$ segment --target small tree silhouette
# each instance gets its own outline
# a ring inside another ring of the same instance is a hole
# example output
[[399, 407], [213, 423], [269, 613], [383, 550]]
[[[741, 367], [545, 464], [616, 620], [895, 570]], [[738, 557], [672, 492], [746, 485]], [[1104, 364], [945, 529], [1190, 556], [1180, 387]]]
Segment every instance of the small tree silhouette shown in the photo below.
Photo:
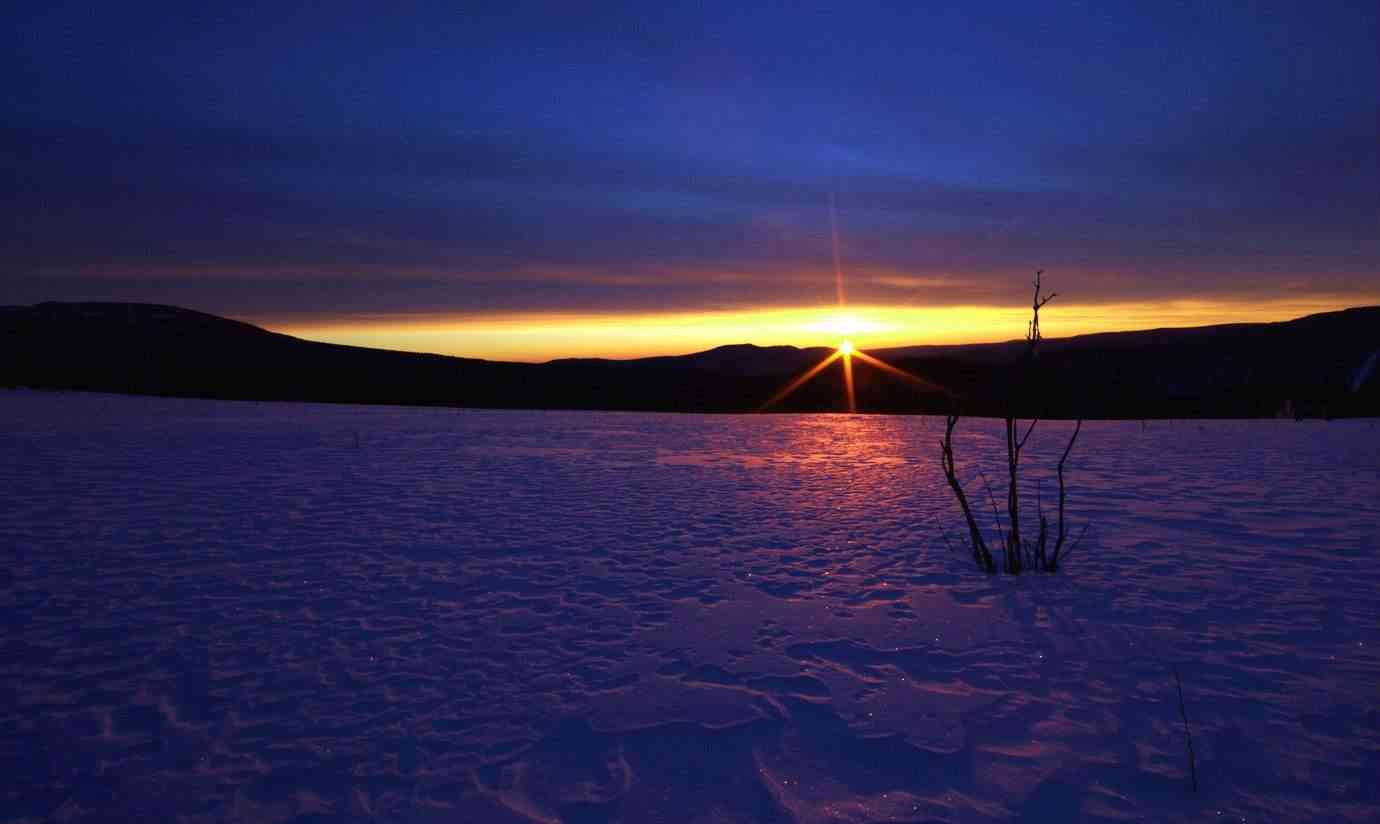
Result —
[[[1042, 503], [1038, 504], [1039, 532], [1034, 540], [1023, 540], [1020, 527], [1019, 474], [1021, 453], [1040, 419], [1034, 417], [1021, 435], [1014, 400], [1008, 400], [1007, 413], [1004, 419], [1008, 477], [1007, 506], [1007, 528], [1002, 534], [1003, 571], [1016, 575], [1027, 569], [1045, 572], [1057, 571], [1067, 543], [1065, 467], [1081, 430], [1082, 418], [1078, 419], [1069, 441], [1057, 465], [1058, 495], [1058, 520], [1052, 550], [1049, 546], [1049, 523], [1043, 512]], [[989, 573], [997, 572], [997, 564], [983, 536], [957, 474], [953, 448], [953, 433], [961, 416], [947, 414], [945, 435], [940, 444], [941, 462], [946, 479], [964, 514], [974, 558], [980, 568]], [[1043, 269], [1036, 272], [1032, 305], [1033, 315], [1028, 327], [1025, 350], [1015, 378], [1014, 396], [1029, 395], [1030, 375], [1042, 337], [1039, 324], [1039, 310], [1058, 294], [1041, 295]], [[1071, 552], [1082, 536], [1082, 532], [1067, 551]], [[994, 497], [993, 508], [1001, 530]]]

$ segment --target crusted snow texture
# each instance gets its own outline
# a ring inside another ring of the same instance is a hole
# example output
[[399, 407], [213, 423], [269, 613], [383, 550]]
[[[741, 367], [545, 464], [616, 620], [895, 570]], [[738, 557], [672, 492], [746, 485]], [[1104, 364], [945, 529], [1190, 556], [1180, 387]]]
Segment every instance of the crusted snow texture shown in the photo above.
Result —
[[[1375, 421], [1087, 423], [1070, 469], [1070, 517], [1094, 527], [1058, 575], [988, 576], [975, 570], [936, 455], [943, 420], [879, 416], [723, 416], [487, 411], [216, 402], [50, 393], [0, 392], [0, 612], [0, 820], [618, 822], [1379, 821], [1380, 681], [1380, 429]], [[957, 436], [959, 470], [970, 490], [1002, 475], [1001, 423], [965, 419]], [[1027, 503], [1052, 502], [1050, 474], [1069, 427], [1042, 422], [1026, 452]], [[1193, 793], [1172, 666], [1180, 671], [1201, 789]]]

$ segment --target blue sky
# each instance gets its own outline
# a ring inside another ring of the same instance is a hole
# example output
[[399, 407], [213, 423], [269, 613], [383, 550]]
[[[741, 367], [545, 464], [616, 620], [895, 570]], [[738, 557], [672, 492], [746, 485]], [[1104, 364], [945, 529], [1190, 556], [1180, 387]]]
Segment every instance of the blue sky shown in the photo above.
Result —
[[831, 201], [850, 301], [929, 306], [1021, 302], [1030, 269], [1057, 272], [1061, 290], [1088, 302], [1261, 299], [1284, 294], [1372, 298], [1380, 273], [1380, 48], [1376, 6], [1364, 3], [985, 3], [847, 4], [632, 3], [300, 4], [278, 1], [204, 11], [185, 3], [26, 4], [5, 13], [0, 78], [8, 102], [0, 119], [0, 202], [8, 216], [0, 262], [0, 302], [104, 298], [158, 301], [253, 318], [574, 310], [612, 313], [802, 305], [833, 300]]

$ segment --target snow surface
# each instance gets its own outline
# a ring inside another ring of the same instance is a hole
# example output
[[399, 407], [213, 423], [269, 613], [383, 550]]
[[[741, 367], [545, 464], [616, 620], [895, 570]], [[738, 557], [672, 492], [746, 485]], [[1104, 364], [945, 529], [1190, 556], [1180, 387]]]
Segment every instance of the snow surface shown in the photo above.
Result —
[[[1380, 821], [1380, 426], [1376, 421], [1088, 423], [1075, 453], [1069, 511], [1093, 529], [1059, 576], [986, 577], [957, 546], [963, 526], [938, 469], [939, 420], [883, 416], [719, 416], [455, 410], [243, 403], [7, 391], [0, 394], [0, 611], [0, 820], [565, 822]], [[963, 420], [956, 450], [972, 497], [986, 506], [976, 462], [1000, 482], [999, 429], [991, 422]], [[1040, 424], [1027, 451], [1032, 485], [1063, 447], [1064, 423]], [[1193, 793], [1172, 666], [1180, 671], [1201, 789]]]

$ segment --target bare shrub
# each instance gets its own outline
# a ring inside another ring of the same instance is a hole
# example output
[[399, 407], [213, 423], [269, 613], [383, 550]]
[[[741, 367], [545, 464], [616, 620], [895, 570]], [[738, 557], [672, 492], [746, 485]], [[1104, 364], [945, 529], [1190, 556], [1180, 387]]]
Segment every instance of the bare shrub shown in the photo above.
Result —
[[[1065, 556], [1081, 540], [1082, 534], [1070, 544], [1066, 518], [1066, 464], [1080, 433], [1083, 420], [1079, 418], [1057, 465], [1058, 499], [1057, 522], [1051, 547], [1050, 525], [1043, 511], [1043, 503], [1037, 498], [1038, 531], [1034, 539], [1024, 538], [1021, 531], [1019, 481], [1022, 453], [1040, 419], [1031, 418], [1023, 433], [1015, 411], [1020, 400], [1032, 393], [1031, 374], [1042, 337], [1039, 322], [1039, 311], [1058, 294], [1041, 295], [1043, 269], [1036, 273], [1032, 303], [1032, 319], [1028, 327], [1023, 358], [1012, 381], [1011, 392], [1004, 421], [1008, 481], [1006, 527], [1002, 528], [993, 498], [994, 515], [1001, 538], [1002, 570], [1009, 574], [1019, 574], [1024, 571], [1056, 572]], [[996, 560], [981, 531], [957, 473], [952, 436], [961, 416], [955, 414], [946, 416], [945, 436], [940, 443], [941, 464], [947, 481], [963, 513], [968, 528], [972, 554], [980, 569], [990, 573], [998, 571]]]

